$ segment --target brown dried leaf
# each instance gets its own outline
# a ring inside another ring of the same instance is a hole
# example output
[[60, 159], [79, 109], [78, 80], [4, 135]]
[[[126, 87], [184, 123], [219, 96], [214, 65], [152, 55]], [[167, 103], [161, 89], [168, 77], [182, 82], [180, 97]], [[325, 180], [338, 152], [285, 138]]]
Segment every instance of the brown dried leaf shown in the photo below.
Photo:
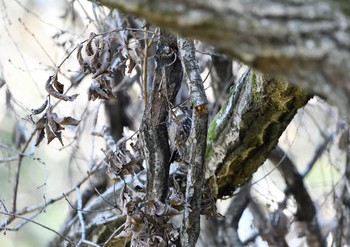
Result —
[[168, 205], [163, 203], [156, 199], [151, 199], [153, 200], [148, 200], [146, 203], [148, 206], [153, 215], [160, 216], [173, 216], [181, 214], [181, 211], [178, 210]]
[[36, 141], [35, 146], [38, 146], [43, 139], [44, 139], [45, 135], [45, 132], [43, 127], [42, 129], [40, 129], [36, 132], [38, 132], [38, 135]]
[[51, 115], [53, 119], [57, 124], [62, 125], [70, 125], [77, 126], [80, 122], [81, 121], [69, 116], [67, 117], [60, 117], [55, 113], [51, 113]]
[[105, 44], [104, 42], [100, 42], [100, 39], [96, 39], [95, 43], [97, 48], [96, 48], [90, 61], [90, 62], [92, 69], [91, 73], [96, 73], [97, 70], [101, 67], [101, 63], [100, 60], [102, 57], [100, 56], [104, 55], [100, 52], [103, 52], [104, 44]]
[[110, 66], [112, 57], [110, 53], [109, 45], [108, 41], [105, 40], [107, 39], [101, 39], [99, 47], [99, 57], [100, 57], [98, 66], [94, 66], [99, 69], [97, 69], [92, 78], [94, 79], [98, 77], [100, 75], [106, 72]]
[[62, 141], [61, 131], [58, 131], [55, 133], [57, 138], [60, 142], [62, 146], [64, 146], [63, 139]]
[[91, 70], [89, 64], [84, 60], [82, 56], [82, 51], [81, 53], [83, 46], [82, 44], [79, 44], [77, 50], [77, 59], [80, 65], [80, 66], [84, 73], [92, 71]]
[[92, 42], [93, 40], [96, 36], [96, 34], [92, 32], [90, 34], [90, 38], [87, 43], [85, 47], [85, 51], [88, 56], [94, 55], [93, 54], [94, 52], [92, 46]]
[[90, 86], [88, 92], [88, 99], [91, 100], [102, 99], [106, 100], [115, 99], [115, 97], [112, 92], [112, 89], [110, 85], [108, 80], [103, 77], [98, 77]]
[[55, 74], [52, 79], [52, 82], [55, 89], [61, 94], [63, 94], [64, 90], [64, 85], [62, 83], [58, 82], [57, 74]]
[[37, 127], [34, 129], [39, 130], [44, 129], [47, 122], [47, 119], [45, 114], [44, 116], [37, 121], [35, 125]]
[[45, 125], [45, 130], [47, 137], [47, 144], [49, 144], [52, 140], [56, 138], [56, 137], [55, 133], [51, 130], [48, 124]]
[[54, 76], [50, 76], [46, 83], [45, 88], [46, 90], [49, 94], [50, 95], [56, 98], [66, 101], [73, 101], [77, 98], [78, 94], [75, 94], [70, 96], [63, 94], [62, 94], [55, 90], [53, 86], [52, 85], [53, 80], [57, 79], [58, 78]]
[[136, 62], [132, 59], [130, 59], [128, 69], [128, 73], [131, 73], [135, 66], [136, 66]]
[[42, 113], [46, 108], [48, 104], [48, 99], [45, 100], [45, 101], [39, 108], [35, 109], [31, 109], [32, 114], [36, 115]]

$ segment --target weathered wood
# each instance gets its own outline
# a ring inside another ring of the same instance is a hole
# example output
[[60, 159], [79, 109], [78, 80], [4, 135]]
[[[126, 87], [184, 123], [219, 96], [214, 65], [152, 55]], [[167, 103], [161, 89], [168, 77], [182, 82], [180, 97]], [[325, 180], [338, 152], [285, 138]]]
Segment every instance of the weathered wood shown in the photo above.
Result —
[[295, 115], [298, 109], [305, 105], [309, 98], [305, 91], [283, 80], [272, 79], [255, 72], [247, 70], [235, 86], [231, 91], [224, 105], [210, 125], [208, 133], [208, 146], [206, 156], [207, 173], [206, 176], [208, 178], [216, 196], [220, 198], [227, 196], [231, 196], [235, 189], [250, 179], [252, 175], [266, 159], [268, 155], [278, 142], [278, 139]]
[[181, 228], [181, 242], [182, 246], [194, 247], [198, 238], [200, 230], [200, 220], [202, 188], [204, 178], [203, 173], [204, 169], [208, 122], [207, 100], [202, 80], [200, 76], [198, 64], [195, 55], [195, 50], [193, 40], [178, 38], [178, 44], [180, 56], [185, 73], [186, 72], [189, 83], [190, 95], [191, 102], [194, 108], [193, 111], [192, 127], [190, 136], [188, 140], [189, 144], [188, 157], [188, 170], [186, 186], [186, 202], [188, 205], [184, 210], [183, 224]]
[[172, 0], [129, 0], [125, 1], [117, 0], [98, 0], [107, 6], [121, 10], [146, 19], [151, 23], [176, 32], [184, 36], [199, 39], [216, 47], [231, 56], [264, 73], [283, 78], [325, 98], [331, 103], [336, 104], [345, 116], [349, 117], [350, 97], [350, 13], [347, 1], [312, 0], [304, 1], [295, 0], [281, 1], [265, 0], [261, 1], [245, 0], [219, 0], [215, 1], [187, 0], [180, 1]]
[[176, 38], [165, 33], [161, 33], [158, 43], [156, 55], [156, 63], [155, 74], [151, 92], [145, 108], [142, 124], [140, 130], [147, 170], [147, 187], [146, 196], [147, 200], [151, 200], [156, 199], [164, 202], [168, 188], [168, 182], [170, 154], [170, 149], [168, 139], [167, 127], [166, 125], [170, 104], [174, 99], [181, 85], [182, 79], [182, 68], [181, 63], [176, 54]]

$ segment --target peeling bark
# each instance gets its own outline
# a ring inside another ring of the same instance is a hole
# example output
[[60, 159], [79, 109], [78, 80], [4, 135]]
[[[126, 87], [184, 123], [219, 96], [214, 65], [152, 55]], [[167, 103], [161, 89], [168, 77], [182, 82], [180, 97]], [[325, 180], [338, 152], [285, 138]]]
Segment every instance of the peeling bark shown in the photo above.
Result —
[[350, 33], [350, 11], [347, 3], [343, 1], [315, 0], [302, 1], [292, 0], [280, 2], [270, 0], [258, 1], [247, 1], [243, 0], [231, 1], [221, 0], [213, 1], [185, 0], [181, 1], [167, 0], [130, 0], [126, 1], [108, 0], [98, 0], [102, 4], [146, 19], [151, 23], [176, 32], [184, 36], [199, 39], [212, 45], [229, 55], [264, 73], [286, 79], [300, 86], [325, 98], [330, 102], [337, 105], [342, 112], [349, 117], [350, 95]]

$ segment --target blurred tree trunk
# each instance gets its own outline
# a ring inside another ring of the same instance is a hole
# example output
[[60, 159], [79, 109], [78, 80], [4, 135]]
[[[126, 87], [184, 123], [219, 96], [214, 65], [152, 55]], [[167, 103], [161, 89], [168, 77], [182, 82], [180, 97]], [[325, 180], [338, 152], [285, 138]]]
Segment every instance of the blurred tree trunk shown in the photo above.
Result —
[[283, 78], [325, 98], [340, 109], [342, 113], [349, 117], [350, 97], [350, 38], [350, 7], [346, 1], [315, 0], [301, 1], [290, 0], [281, 2], [269, 0], [259, 1], [246, 1], [242, 0], [232, 1], [221, 0], [215, 1], [200, 1], [186, 0], [182, 1], [168, 0], [130, 0], [126, 1], [114, 0], [97, 0], [102, 4], [143, 18], [156, 25], [176, 32], [184, 36], [198, 39], [214, 46], [225, 53], [264, 73]]

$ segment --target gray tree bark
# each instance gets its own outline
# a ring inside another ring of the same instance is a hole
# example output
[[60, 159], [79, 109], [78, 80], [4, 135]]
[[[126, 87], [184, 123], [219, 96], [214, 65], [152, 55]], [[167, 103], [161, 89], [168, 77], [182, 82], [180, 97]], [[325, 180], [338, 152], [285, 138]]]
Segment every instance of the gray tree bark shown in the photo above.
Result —
[[229, 55], [264, 73], [283, 78], [327, 99], [331, 103], [336, 105], [344, 115], [350, 116], [348, 109], [350, 105], [350, 18], [350, 9], [345, 1], [315, 0], [301, 1], [297, 0], [281, 1], [263, 0], [265, 1], [225, 0], [210, 1], [188, 0], [179, 1], [173, 0], [130, 0], [126, 1], [114, 0], [98, 0], [101, 4], [144, 18], [151, 23], [176, 32], [184, 36], [199, 39], [212, 45]]

